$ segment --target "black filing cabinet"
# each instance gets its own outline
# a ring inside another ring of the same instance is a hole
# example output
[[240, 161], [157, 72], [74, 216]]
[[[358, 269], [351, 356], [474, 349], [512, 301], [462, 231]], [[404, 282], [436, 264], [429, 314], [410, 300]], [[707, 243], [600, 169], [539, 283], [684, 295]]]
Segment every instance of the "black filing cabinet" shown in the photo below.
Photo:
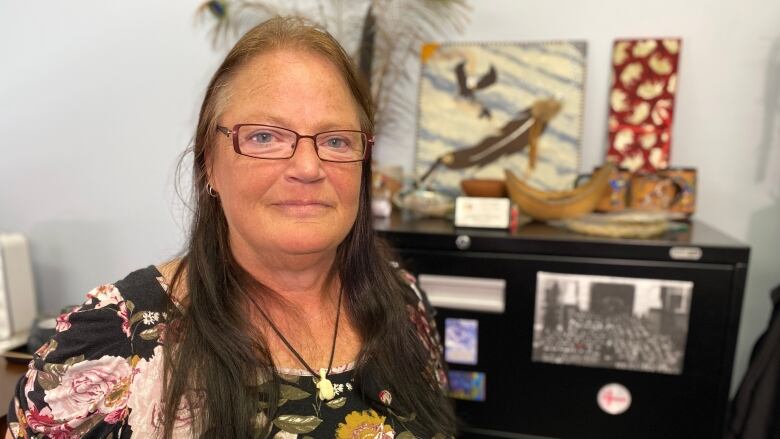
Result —
[[[484, 373], [484, 400], [456, 400], [456, 410], [464, 425], [462, 437], [573, 438], [721, 438], [726, 411], [749, 252], [748, 247], [697, 221], [655, 239], [637, 240], [587, 237], [535, 222], [524, 226], [515, 232], [454, 228], [450, 221], [435, 219], [416, 219], [396, 213], [389, 219], [376, 220], [374, 229], [394, 247], [408, 270], [417, 275], [454, 276], [458, 278], [497, 279], [504, 282], [502, 309], [484, 310], [435, 302], [438, 328], [444, 340], [445, 319], [461, 319], [478, 322], [476, 364], [447, 364], [451, 370]], [[612, 366], [545, 361], [534, 358], [536, 312], [542, 309], [536, 297], [539, 272], [574, 276], [676, 281], [692, 284], [687, 306], [687, 330], [680, 369], [673, 373]], [[610, 414], [598, 403], [605, 385], [616, 382], [630, 393], [630, 405], [620, 414]]]

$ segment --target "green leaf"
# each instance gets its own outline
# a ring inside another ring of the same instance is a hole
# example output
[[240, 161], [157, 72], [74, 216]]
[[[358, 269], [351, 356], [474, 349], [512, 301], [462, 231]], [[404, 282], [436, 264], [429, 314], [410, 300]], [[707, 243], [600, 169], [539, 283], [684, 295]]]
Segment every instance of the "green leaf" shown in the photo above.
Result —
[[60, 385], [60, 377], [59, 375], [44, 371], [39, 371], [37, 374], [37, 379], [38, 383], [43, 389], [48, 391], [52, 390]]
[[280, 384], [280, 397], [285, 399], [292, 400], [299, 400], [304, 399], [311, 396], [311, 394], [294, 386], [284, 384]]
[[131, 313], [133, 312], [135, 307], [134, 303], [130, 300], [125, 300], [125, 304], [129, 312]]
[[270, 393], [270, 389], [271, 390], [273, 385], [273, 381], [267, 380], [265, 380], [262, 376], [258, 376], [257, 384], [255, 387], [259, 393]]
[[[264, 428], [268, 423], [268, 419], [265, 413], [266, 412], [260, 411], [262, 412], [258, 412], [254, 419], [254, 425], [256, 429], [260, 430]], [[269, 434], [266, 434], [263, 438], [267, 438]], [[258, 435], [256, 435], [256, 437], [261, 437]]]
[[346, 402], [346, 398], [344, 397], [339, 397], [341, 398], [334, 399], [326, 402], [325, 404], [332, 409], [338, 409], [342, 407]]
[[43, 370], [48, 373], [61, 377], [70, 367], [85, 360], [84, 354], [78, 356], [69, 358], [63, 363], [45, 363]]
[[57, 349], [58, 345], [58, 344], [57, 340], [52, 338], [53, 339], [50, 339], [44, 351], [41, 352], [41, 358], [45, 359], [48, 355], [49, 354]]
[[288, 382], [294, 383], [298, 383], [300, 377], [299, 375], [285, 374], [281, 374], [280, 372], [279, 377]]
[[59, 378], [64, 374], [67, 369], [66, 365], [55, 363], [46, 363], [43, 367], [43, 372], [48, 373], [55, 376]]
[[285, 415], [282, 415], [273, 420], [274, 425], [284, 431], [297, 434], [308, 433], [314, 430], [322, 423], [322, 419], [320, 419], [315, 416]]
[[414, 434], [413, 434], [408, 431], [406, 431], [402, 432], [394, 437], [397, 439], [415, 439], [415, 438]]
[[142, 312], [138, 312], [140, 313], [134, 313], [129, 321], [130, 326], [131, 326], [144, 319], [143, 318], [144, 313]]
[[416, 413], [412, 412], [411, 415], [404, 417], [406, 416], [402, 416], [395, 414], [395, 415], [398, 420], [402, 422], [410, 422], [416, 419]]
[[74, 357], [68, 358], [64, 364], [68, 367], [75, 365], [73, 364], [79, 363], [85, 361], [85, 357], [82, 353], [81, 355]]
[[154, 340], [158, 338], [159, 336], [159, 325], [155, 326], [155, 327], [141, 331], [139, 335], [142, 339], [147, 340]]
[[81, 437], [98, 424], [107, 416], [105, 415], [100, 416], [98, 415], [88, 417], [83, 423], [78, 425], [73, 431], [69, 432], [72, 436], [70, 437]]
[[[266, 401], [259, 401], [258, 406], [263, 410], [270, 408], [270, 404]], [[288, 399], [281, 398], [279, 401], [278, 407], [279, 407], [283, 406], [287, 401], [288, 403]]]

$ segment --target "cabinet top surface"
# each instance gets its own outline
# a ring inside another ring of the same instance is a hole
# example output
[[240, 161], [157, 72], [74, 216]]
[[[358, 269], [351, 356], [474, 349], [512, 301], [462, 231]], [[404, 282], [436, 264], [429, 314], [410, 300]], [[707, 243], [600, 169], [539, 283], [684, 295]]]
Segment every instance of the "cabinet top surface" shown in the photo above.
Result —
[[[749, 247], [733, 238], [700, 221], [685, 223], [661, 236], [649, 239], [626, 239], [590, 236], [574, 233], [561, 228], [542, 223], [533, 222], [522, 226], [516, 231], [464, 228], [456, 228], [450, 220], [429, 218], [415, 218], [403, 213], [396, 212], [389, 218], [374, 220], [374, 228], [398, 247], [406, 248], [421, 247], [432, 249], [446, 242], [454, 241], [456, 236], [467, 235], [473, 241], [484, 243], [473, 251], [534, 251], [538, 253], [561, 254], [576, 254], [584, 251], [595, 256], [603, 254], [605, 249], [641, 252], [663, 252], [667, 260], [671, 248], [681, 247], [708, 250], [709, 262], [747, 262]], [[646, 257], [639, 253], [636, 257]]]

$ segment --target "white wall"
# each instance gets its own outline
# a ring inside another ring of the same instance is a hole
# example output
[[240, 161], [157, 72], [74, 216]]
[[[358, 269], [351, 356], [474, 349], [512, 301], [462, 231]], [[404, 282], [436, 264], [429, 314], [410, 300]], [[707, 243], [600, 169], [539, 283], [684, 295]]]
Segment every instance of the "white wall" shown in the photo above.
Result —
[[155, 263], [179, 250], [184, 220], [172, 186], [177, 155], [189, 144], [202, 94], [211, 70], [215, 69], [221, 55], [212, 51], [204, 30], [192, 25], [197, 1], [95, 1], [67, 2], [0, 2], [0, 177], [0, 230], [24, 232], [31, 241], [42, 311], [50, 313], [67, 304], [80, 302], [85, 292], [94, 285], [119, 279], [131, 269]]
[[[25, 232], [31, 240], [42, 311], [51, 313], [66, 304], [79, 302], [86, 290], [99, 283], [118, 279], [130, 269], [158, 262], [180, 249], [186, 217], [172, 187], [177, 156], [189, 144], [203, 90], [225, 49], [213, 50], [205, 28], [196, 26], [193, 12], [201, 0], [167, 2], [80, 0], [64, 2], [0, 2], [0, 230]], [[684, 38], [672, 150], [672, 165], [698, 167], [700, 177], [698, 218], [752, 245], [753, 251], [736, 360], [735, 381], [743, 374], [752, 343], [765, 326], [769, 313], [768, 289], [780, 280], [780, 180], [761, 183], [758, 177], [768, 161], [780, 162], [780, 5], [776, 0], [656, 2], [631, 0], [520, 2], [513, 0], [474, 0], [471, 22], [464, 33], [452, 39], [479, 41], [584, 39], [589, 43], [586, 114], [581, 170], [589, 170], [604, 157], [609, 58], [612, 41], [615, 37], [678, 36]], [[411, 170], [414, 125], [380, 140], [377, 157], [384, 164], [401, 164]]]

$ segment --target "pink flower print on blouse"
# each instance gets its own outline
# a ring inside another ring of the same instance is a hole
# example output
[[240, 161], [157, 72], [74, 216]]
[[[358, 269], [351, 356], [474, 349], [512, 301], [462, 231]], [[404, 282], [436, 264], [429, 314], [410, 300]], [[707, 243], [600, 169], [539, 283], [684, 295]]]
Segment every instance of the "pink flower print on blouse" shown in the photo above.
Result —
[[126, 336], [130, 338], [131, 334], [129, 316], [129, 309], [124, 301], [120, 303], [119, 302], [117, 314], [122, 320], [122, 323], [121, 327]]
[[56, 326], [55, 328], [56, 332], [63, 332], [71, 328], [71, 324], [69, 319], [72, 312], [67, 313], [59, 315], [56, 320]]
[[104, 419], [105, 422], [111, 424], [115, 424], [125, 419], [129, 413], [126, 407], [125, 408], [113, 411], [107, 415]]
[[35, 387], [35, 383], [37, 376], [37, 370], [33, 368], [29, 368], [25, 375], [25, 394], [29, 394], [29, 393], [34, 391]]
[[52, 416], [56, 419], [84, 419], [93, 414], [109, 415], [117, 411], [124, 412], [129, 395], [130, 384], [133, 376], [133, 369], [126, 359], [115, 356], [104, 356], [100, 359], [83, 361], [70, 366], [61, 377], [59, 385], [51, 390], [45, 391], [44, 401], [50, 406]]
[[383, 390], [379, 392], [379, 398], [381, 402], [387, 406], [391, 405], [392, 401], [392, 397], [391, 393], [387, 390]]
[[[163, 405], [162, 400], [163, 366], [163, 347], [159, 345], [154, 348], [153, 356], [148, 360], [142, 359], [136, 365], [136, 373], [130, 388], [130, 395], [126, 406], [130, 409], [128, 424], [132, 429], [135, 436], [142, 437], [152, 437], [159, 432], [162, 422]], [[190, 428], [192, 420], [189, 416], [189, 412], [185, 406], [181, 407], [174, 423], [174, 437], [192, 437]]]
[[74, 429], [84, 421], [81, 419], [77, 420], [73, 420], [69, 422], [60, 422], [56, 421], [49, 407], [45, 407], [39, 411], [35, 405], [31, 405], [26, 415], [26, 423], [28, 427], [34, 431], [45, 434], [47, 438], [70, 439], [78, 436], [72, 433]]
[[81, 310], [81, 306], [73, 306], [66, 312], [62, 312], [56, 319], [56, 326], [55, 328], [56, 332], [63, 332], [70, 329], [71, 325], [70, 320], [70, 316], [77, 311]]
[[162, 421], [161, 414], [162, 380], [163, 382], [162, 359], [163, 355], [161, 346], [156, 346], [151, 360], [141, 359], [136, 365], [136, 375], [130, 387], [130, 396], [128, 400], [128, 406], [131, 410], [128, 419], [128, 423], [132, 428], [134, 434], [144, 437], [153, 433], [160, 427]]
[[98, 302], [94, 308], [99, 309], [109, 305], [115, 305], [124, 300], [119, 291], [114, 285], [110, 284], [102, 285], [94, 289], [87, 294], [88, 300], [84, 303], [87, 305], [91, 305], [94, 298]]

